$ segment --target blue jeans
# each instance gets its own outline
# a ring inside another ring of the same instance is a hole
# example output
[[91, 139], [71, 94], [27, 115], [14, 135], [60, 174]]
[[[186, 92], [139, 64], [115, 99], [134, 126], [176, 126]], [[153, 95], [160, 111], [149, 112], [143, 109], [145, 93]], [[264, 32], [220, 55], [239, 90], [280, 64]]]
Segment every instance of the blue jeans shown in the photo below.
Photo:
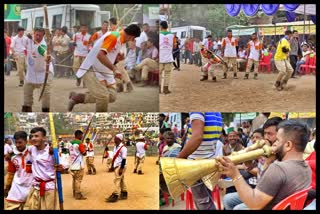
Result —
[[211, 192], [202, 181], [203, 180], [199, 180], [195, 185], [191, 187], [191, 190], [193, 197], [194, 202], [197, 209], [198, 210], [216, 210], [214, 203], [212, 199], [212, 195]]
[[300, 68], [301, 65], [305, 64], [305, 61], [301, 60], [297, 62], [296, 65], [296, 73], [299, 72]]
[[304, 210], [316, 210], [316, 199], [314, 199], [309, 205], [304, 208]]
[[224, 196], [223, 200], [224, 208], [227, 210], [249, 210], [249, 209], [241, 200], [238, 193], [236, 192], [232, 193], [229, 193]]

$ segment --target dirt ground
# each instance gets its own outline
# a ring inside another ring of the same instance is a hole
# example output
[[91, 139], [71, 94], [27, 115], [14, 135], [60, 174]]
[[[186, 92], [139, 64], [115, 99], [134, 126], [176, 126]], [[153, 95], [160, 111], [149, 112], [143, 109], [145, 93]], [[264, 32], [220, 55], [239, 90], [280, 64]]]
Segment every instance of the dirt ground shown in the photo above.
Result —
[[106, 161], [105, 159], [103, 166], [101, 162], [101, 156], [96, 156], [94, 161], [97, 171], [97, 175], [86, 175], [85, 173], [81, 186], [82, 193], [89, 199], [85, 200], [75, 200], [72, 195], [72, 176], [69, 174], [62, 174], [62, 178], [64, 201], [64, 210], [120, 210], [118, 209], [126, 210], [159, 210], [159, 167], [155, 163], [158, 157], [146, 157], [143, 169], [144, 175], [133, 174], [134, 164], [134, 159], [132, 156], [128, 158], [127, 170], [125, 174], [125, 180], [128, 190], [128, 200], [120, 200], [115, 203], [109, 203], [105, 202], [105, 198], [110, 196], [114, 189], [113, 178], [114, 180], [114, 173], [106, 173]]
[[[159, 112], [159, 96], [158, 87], [153, 86], [139, 87], [136, 86], [132, 92], [128, 93], [118, 93], [116, 102], [109, 104], [109, 112], [133, 112], [135, 111], [140, 112]], [[50, 111], [55, 112], [67, 112], [67, 107], [69, 99], [69, 92], [73, 91], [82, 93], [88, 90], [82, 87], [76, 87], [76, 79], [60, 78], [54, 78], [51, 88], [51, 106]], [[18, 87], [19, 81], [16, 71], [11, 71], [11, 76], [5, 76], [5, 103], [4, 110], [7, 112], [20, 112], [23, 102], [23, 87]], [[95, 111], [95, 104], [77, 104], [72, 111], [76, 112], [90, 112]], [[34, 92], [34, 97], [33, 112], [41, 112], [41, 102], [38, 102], [39, 95], [41, 90], [37, 89]]]
[[210, 111], [235, 112], [266, 112], [271, 111], [288, 112], [292, 111], [309, 112], [315, 111], [315, 96], [316, 92], [315, 87], [315, 75], [305, 75], [298, 78], [291, 78], [288, 82], [288, 90], [278, 91], [272, 87], [278, 74], [274, 73], [269, 74], [265, 73], [259, 73], [258, 80], [253, 80], [253, 73], [250, 73], [249, 80], [243, 80], [244, 72], [238, 72], [238, 79], [233, 79], [233, 71], [228, 71], [228, 79], [222, 79], [223, 73], [220, 66], [216, 68], [217, 82], [209, 80], [200, 83], [200, 67], [196, 67], [195, 65], [181, 64], [181, 71], [172, 70], [171, 77], [171, 89], [172, 93], [166, 95], [160, 94], [160, 112], [200, 111]]

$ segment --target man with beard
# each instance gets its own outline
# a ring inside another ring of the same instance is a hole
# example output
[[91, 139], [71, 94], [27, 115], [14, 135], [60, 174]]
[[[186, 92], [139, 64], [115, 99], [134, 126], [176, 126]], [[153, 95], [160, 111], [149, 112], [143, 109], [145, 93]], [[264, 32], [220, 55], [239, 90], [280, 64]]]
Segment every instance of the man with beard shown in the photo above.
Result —
[[228, 157], [217, 158], [218, 162], [218, 167], [222, 170], [222, 173], [232, 178], [232, 180], [236, 188], [240, 198], [246, 206], [247, 209], [261, 210], [259, 209], [271, 210], [274, 206], [287, 197], [310, 186], [311, 180], [311, 171], [307, 163], [303, 159], [303, 152], [308, 142], [310, 132], [307, 124], [297, 121], [287, 120], [281, 122], [278, 126], [278, 130], [275, 141], [272, 146], [272, 150], [277, 159], [263, 173], [254, 190], [245, 181], [237, 168]]
[[227, 140], [228, 138], [228, 143], [223, 146], [223, 155], [225, 156], [229, 155], [233, 152], [236, 152], [242, 150], [244, 148], [241, 143], [240, 140], [239, 136], [236, 131], [231, 131], [228, 135]]
[[[278, 131], [277, 127], [282, 120], [280, 117], [275, 117], [268, 119], [264, 124], [262, 130], [263, 128], [263, 133], [264, 143], [267, 145], [272, 146], [273, 144], [276, 140], [277, 131]], [[238, 193], [239, 192], [233, 192], [226, 194], [224, 198], [223, 199], [223, 203], [226, 210], [237, 210], [248, 209], [246, 205], [243, 202]], [[249, 164], [248, 162], [244, 164], [247, 166], [247, 171], [253, 172], [251, 171], [257, 167], [257, 181], [259, 180], [263, 171], [264, 170], [275, 160], [275, 156], [272, 156], [268, 158], [262, 156]]]

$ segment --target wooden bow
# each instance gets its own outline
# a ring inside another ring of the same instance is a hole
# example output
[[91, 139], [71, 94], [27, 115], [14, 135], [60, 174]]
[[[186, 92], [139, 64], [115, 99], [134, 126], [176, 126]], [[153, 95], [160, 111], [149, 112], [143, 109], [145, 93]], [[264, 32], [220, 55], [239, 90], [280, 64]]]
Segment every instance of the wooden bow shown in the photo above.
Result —
[[46, 70], [44, 82], [42, 86], [42, 89], [39, 97], [39, 101], [40, 101], [43, 95], [46, 85], [48, 79], [49, 71], [49, 67], [51, 60], [51, 52], [52, 48], [51, 39], [50, 35], [51, 36], [49, 28], [48, 13], [47, 6], [44, 6], [45, 24], [46, 25], [45, 32], [45, 39], [47, 44], [46, 57]]

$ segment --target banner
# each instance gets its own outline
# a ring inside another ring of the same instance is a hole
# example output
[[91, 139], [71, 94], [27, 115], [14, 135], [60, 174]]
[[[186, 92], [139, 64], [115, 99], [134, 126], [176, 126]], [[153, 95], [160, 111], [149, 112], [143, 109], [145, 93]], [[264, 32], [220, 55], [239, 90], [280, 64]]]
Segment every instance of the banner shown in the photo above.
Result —
[[292, 119], [303, 118], [316, 118], [316, 113], [314, 112], [290, 112], [288, 116], [288, 119]]
[[283, 119], [286, 119], [286, 113], [282, 112], [271, 112], [268, 119], [275, 117], [279, 117]]
[[20, 4], [4, 4], [4, 20], [5, 22], [14, 21], [20, 21], [21, 17], [21, 9]]
[[291, 26], [291, 30], [294, 31], [292, 30], [297, 30], [299, 34], [303, 34], [304, 33], [304, 29], [305, 29], [305, 35], [306, 34], [316, 34], [316, 25], [306, 25], [305, 28], [304, 27], [305, 26]]
[[255, 112], [250, 112], [248, 113], [237, 113], [235, 116], [235, 120], [241, 120], [239, 119], [244, 120], [252, 120], [256, 117], [257, 113]]
[[238, 35], [240, 36], [251, 35], [256, 32], [255, 28], [248, 28], [244, 29], [232, 29], [232, 32], [233, 36], [238, 36]]
[[278, 26], [276, 27], [262, 27], [261, 26], [260, 31], [262, 31], [262, 34], [265, 35], [284, 35], [284, 33], [287, 29], [287, 26]]

